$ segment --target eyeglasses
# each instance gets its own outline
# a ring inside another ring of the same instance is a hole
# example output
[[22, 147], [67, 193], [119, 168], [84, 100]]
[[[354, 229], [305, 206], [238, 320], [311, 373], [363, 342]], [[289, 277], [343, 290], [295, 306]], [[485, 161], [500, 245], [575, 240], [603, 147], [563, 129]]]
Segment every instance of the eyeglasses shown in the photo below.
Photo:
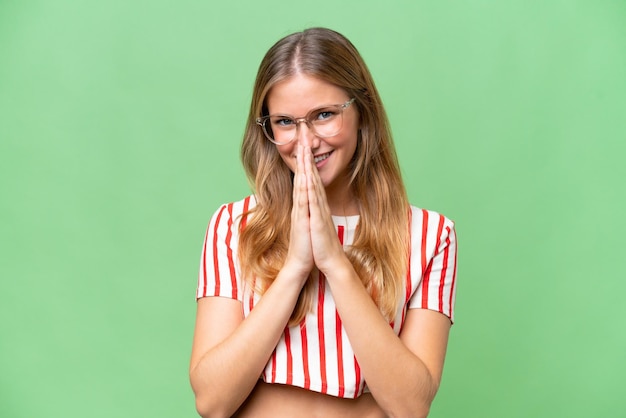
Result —
[[256, 123], [262, 127], [264, 133], [268, 140], [277, 145], [285, 145], [293, 141], [297, 136], [298, 124], [303, 121], [315, 135], [322, 138], [328, 138], [336, 135], [342, 130], [343, 115], [343, 111], [355, 101], [355, 97], [343, 104], [330, 105], [312, 110], [303, 118], [295, 118], [289, 115], [267, 115], [256, 119]]

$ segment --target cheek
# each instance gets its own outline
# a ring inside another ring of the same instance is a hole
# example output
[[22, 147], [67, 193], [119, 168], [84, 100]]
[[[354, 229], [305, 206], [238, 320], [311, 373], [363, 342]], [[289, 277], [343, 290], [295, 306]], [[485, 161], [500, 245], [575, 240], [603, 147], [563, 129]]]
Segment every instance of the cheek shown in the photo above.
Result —
[[343, 138], [343, 144], [344, 148], [348, 153], [352, 155], [355, 153], [359, 139], [359, 135], [357, 130], [355, 128], [350, 134]]
[[356, 118], [350, 122], [352, 122], [349, 127], [350, 128], [346, 133], [346, 137], [344, 138], [347, 148], [354, 150], [356, 149], [358, 141], [360, 136], [358, 119]]
[[292, 156], [292, 148], [294, 147], [286, 146], [277, 147], [280, 156], [283, 161], [292, 172], [295, 172], [296, 167], [295, 166], [296, 162], [294, 158]]

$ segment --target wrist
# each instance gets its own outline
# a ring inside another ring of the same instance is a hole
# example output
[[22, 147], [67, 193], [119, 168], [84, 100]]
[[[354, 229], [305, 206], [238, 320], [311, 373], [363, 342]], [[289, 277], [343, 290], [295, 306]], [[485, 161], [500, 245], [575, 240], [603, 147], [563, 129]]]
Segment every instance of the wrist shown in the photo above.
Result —
[[299, 283], [301, 287], [307, 279], [312, 269], [312, 267], [297, 261], [287, 259], [280, 271], [278, 275], [277, 280], [280, 278], [284, 278], [293, 283]]
[[327, 266], [325, 266], [322, 268], [318, 266], [320, 270], [328, 280], [345, 280], [353, 276], [356, 277], [356, 273], [352, 265], [347, 257], [343, 253], [343, 255], [335, 260]]

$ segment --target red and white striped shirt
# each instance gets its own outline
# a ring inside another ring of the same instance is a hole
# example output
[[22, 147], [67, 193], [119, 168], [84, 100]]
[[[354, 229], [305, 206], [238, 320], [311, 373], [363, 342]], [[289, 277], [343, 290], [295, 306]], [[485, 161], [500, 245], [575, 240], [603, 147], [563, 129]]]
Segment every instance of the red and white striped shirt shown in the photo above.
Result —
[[[367, 389], [357, 361], [338, 314], [330, 289], [323, 275], [319, 274], [314, 277], [318, 291], [318, 301], [312, 312], [308, 313], [299, 325], [287, 327], [268, 362], [262, 376], [265, 382], [291, 385], [342, 398], [356, 398]], [[455, 300], [457, 249], [454, 223], [444, 216], [432, 211], [411, 207], [411, 255], [404, 298], [391, 325], [397, 335], [401, 331], [407, 309], [421, 308], [441, 312], [452, 320]], [[196, 297], [220, 296], [238, 300], [242, 303], [243, 315], [247, 316], [261, 297], [253, 293], [241, 278], [237, 252], [241, 215], [256, 204], [253, 195], [240, 201], [224, 205], [218, 209], [211, 219], [205, 237], [198, 281]], [[352, 244], [359, 216], [333, 217], [339, 238], [344, 246]]]

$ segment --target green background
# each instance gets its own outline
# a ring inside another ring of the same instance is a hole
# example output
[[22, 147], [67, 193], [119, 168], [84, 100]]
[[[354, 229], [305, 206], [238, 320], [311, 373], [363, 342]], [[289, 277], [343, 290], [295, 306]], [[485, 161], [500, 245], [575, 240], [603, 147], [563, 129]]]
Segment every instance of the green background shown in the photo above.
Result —
[[0, 417], [194, 417], [195, 409], [187, 373], [195, 309], [194, 294], [203, 234], [209, 218], [219, 204], [241, 198], [250, 192], [237, 156], [257, 67], [265, 51], [282, 36], [309, 26], [327, 26], [346, 34], [362, 52], [377, 82], [390, 117], [412, 203], [442, 212], [456, 221], [460, 245], [456, 321], [452, 331], [443, 382], [430, 417], [626, 417], [623, 389], [626, 370], [624, 233], [624, 170], [626, 97], [626, 1], [395, 1], [239, 2], [141, 0], [133, 1], [0, 1]]

